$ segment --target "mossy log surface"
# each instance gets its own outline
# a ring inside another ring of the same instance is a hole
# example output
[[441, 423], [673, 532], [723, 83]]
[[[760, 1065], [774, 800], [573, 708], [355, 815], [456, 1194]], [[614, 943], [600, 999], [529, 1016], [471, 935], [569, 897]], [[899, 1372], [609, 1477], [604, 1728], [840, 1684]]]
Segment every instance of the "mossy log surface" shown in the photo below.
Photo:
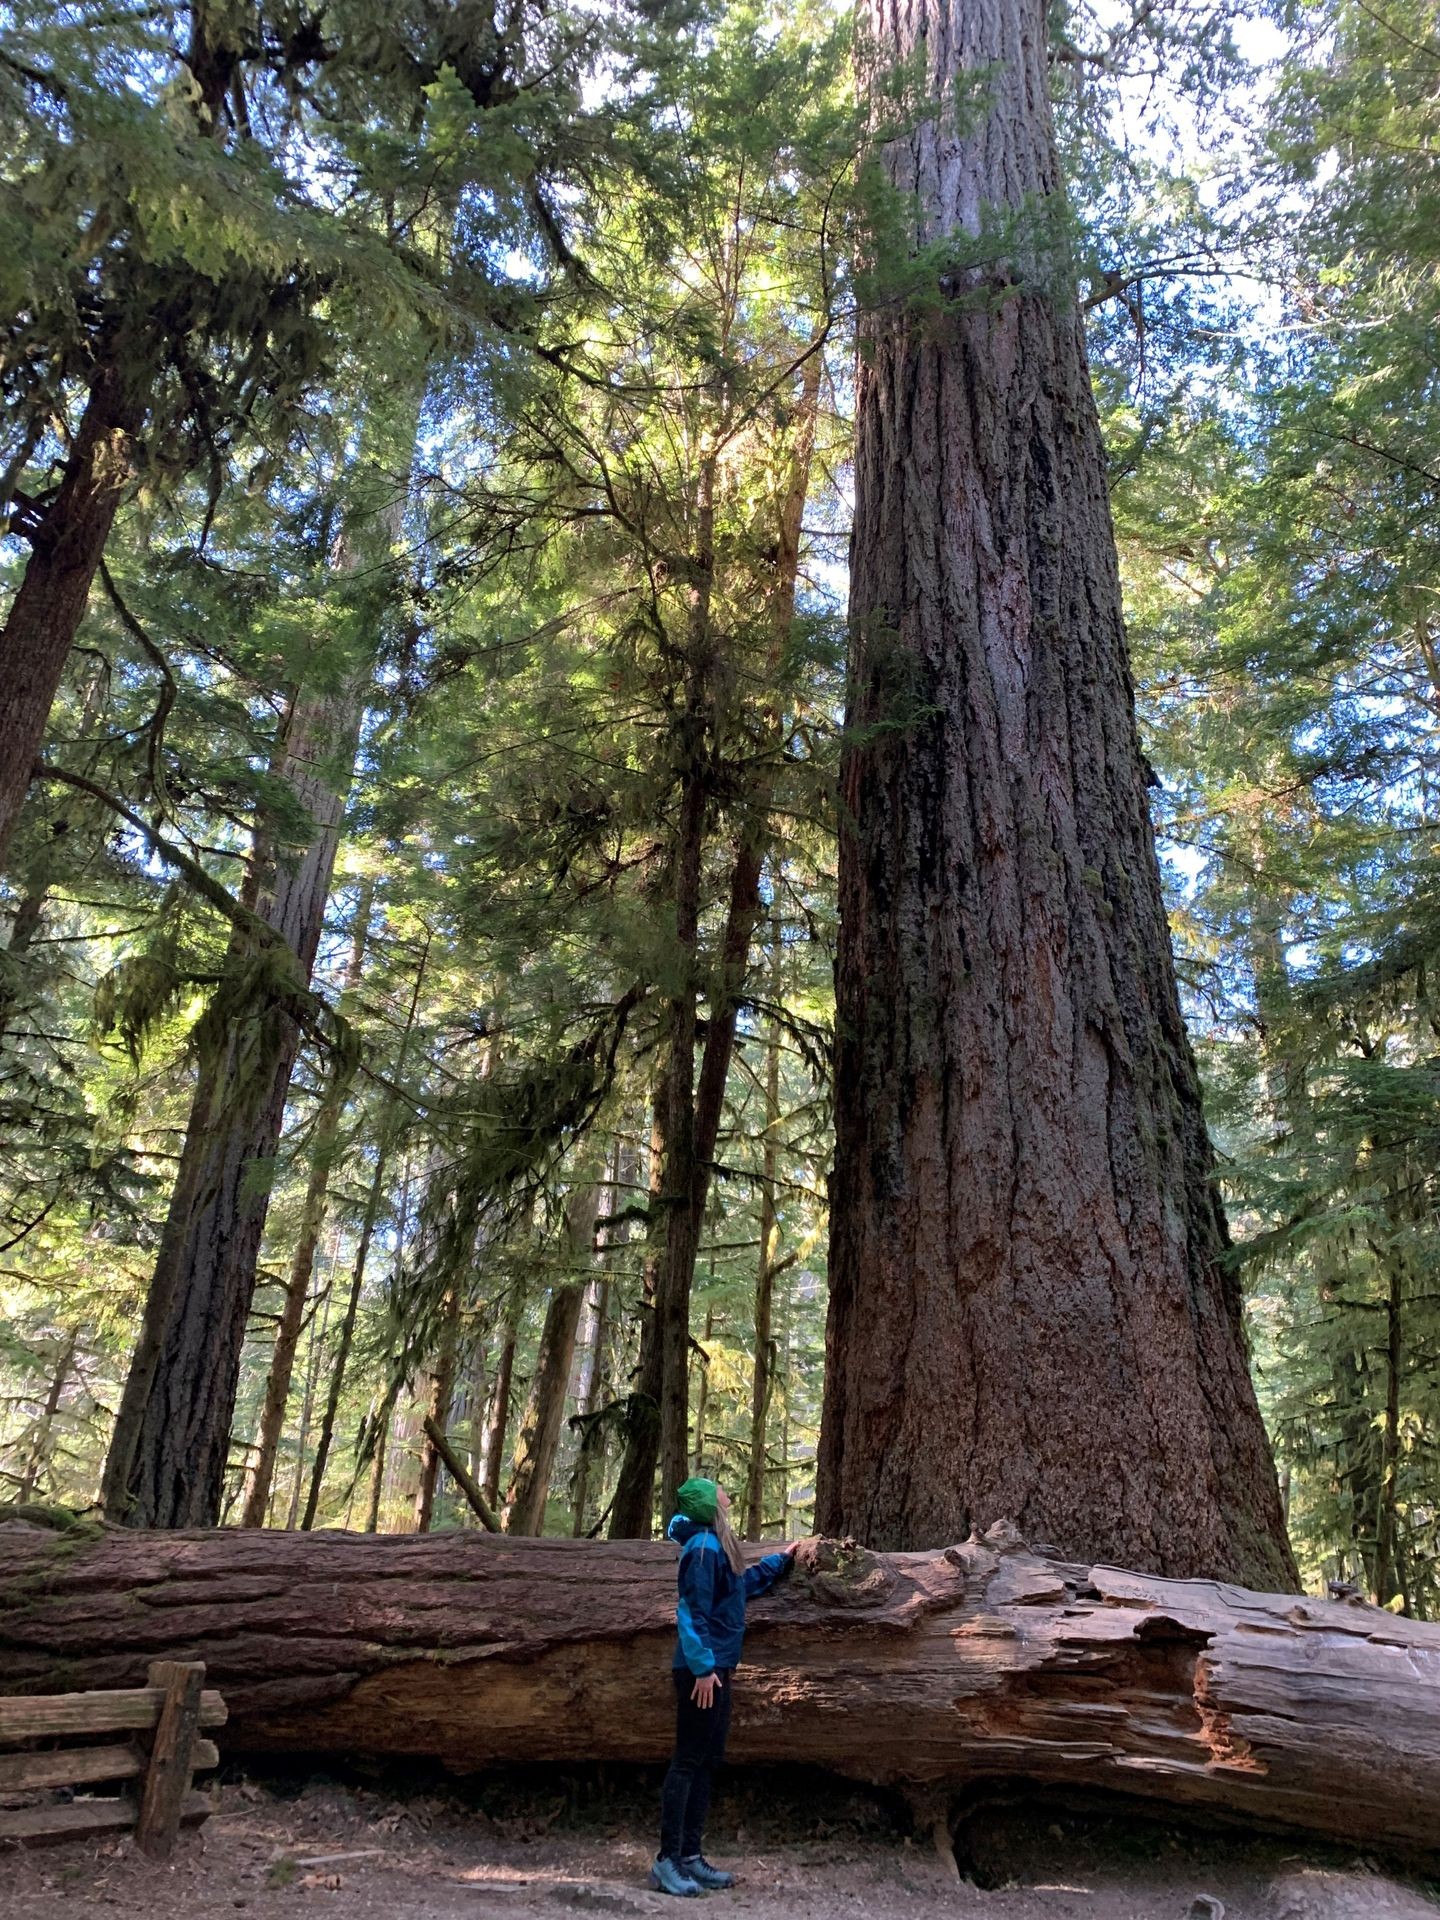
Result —
[[[938, 1552], [878, 1555], [834, 1540], [805, 1543], [793, 1579], [753, 1605], [730, 1742], [734, 1761], [816, 1763], [849, 1777], [932, 1794], [998, 1779], [1113, 1792], [1374, 1845], [1440, 1849], [1440, 1629], [1363, 1606], [1060, 1562], [1000, 1526], [984, 1538]], [[0, 1693], [134, 1686], [154, 1658], [200, 1659], [229, 1706], [225, 1753], [295, 1751], [346, 1756], [428, 1755], [460, 1770], [517, 1762], [660, 1761], [671, 1740], [674, 1551], [661, 1543], [543, 1540], [456, 1533], [420, 1537], [239, 1532], [68, 1534], [17, 1523], [0, 1526]]]

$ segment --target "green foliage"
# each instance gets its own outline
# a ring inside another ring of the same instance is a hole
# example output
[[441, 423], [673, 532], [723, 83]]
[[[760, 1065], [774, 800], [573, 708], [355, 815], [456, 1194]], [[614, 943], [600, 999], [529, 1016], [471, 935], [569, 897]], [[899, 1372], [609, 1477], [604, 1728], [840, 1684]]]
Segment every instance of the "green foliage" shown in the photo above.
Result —
[[[1439, 239], [1434, 21], [1416, 0], [1377, 12], [1337, 0], [1284, 20], [1278, 67], [1257, 75], [1232, 11], [1183, 0], [1111, 18], [1053, 6], [1051, 73], [1072, 203], [984, 210], [975, 231], [913, 250], [914, 213], [863, 167], [849, 22], [828, 5], [507, 9], [514, 32], [431, 0], [343, 0], [308, 24], [282, 8], [198, 7], [179, 17], [45, 1], [0, 53], [0, 285], [5, 494], [42, 515], [97, 366], [118, 363], [138, 400], [136, 471], [53, 718], [47, 758], [85, 785], [37, 784], [14, 850], [0, 979], [0, 1471], [16, 1498], [90, 1501], [203, 1067], [221, 1061], [231, 1110], [261, 1096], [280, 1028], [306, 1011], [280, 1150], [248, 1174], [270, 1201], [226, 1491], [235, 1517], [313, 1168], [329, 1176], [270, 1515], [299, 1516], [353, 1273], [365, 1258], [320, 1523], [412, 1525], [421, 1414], [450, 1355], [449, 1432], [479, 1469], [496, 1424], [514, 1439], [553, 1291], [585, 1281], [580, 1364], [550, 1489], [549, 1530], [602, 1527], [629, 1408], [662, 1200], [650, 1189], [653, 1095], [678, 1006], [694, 1011], [699, 1042], [738, 1008], [690, 1318], [694, 1464], [740, 1488], [749, 1458], [755, 1303], [768, 1185], [776, 1282], [765, 1524], [805, 1527], [823, 1366], [835, 750], [842, 711], [850, 322], [883, 299], [938, 327], [955, 301], [1015, 298], [1023, 275], [1081, 294], [1106, 432], [1144, 735], [1181, 962], [1249, 1298], [1257, 1373], [1307, 1578], [1351, 1580], [1385, 1604], [1440, 1610], [1439, 861]], [[355, 725], [317, 725], [307, 763], [349, 800], [320, 953], [309, 987], [245, 916], [314, 828], [284, 743], [296, 709], [339, 717], [354, 696]], [[760, 916], [738, 975], [723, 948], [738, 849], [763, 847]], [[793, 607], [780, 589], [783, 508], [813, 430]], [[687, 819], [698, 820], [698, 929], [684, 936], [676, 882]], [[923, 110], [919, 69], [877, 80], [894, 130]], [[965, 130], [989, 112], [994, 76], [974, 72], [943, 111]], [[594, 1247], [577, 1243], [570, 1211], [599, 1192]], [[369, 934], [358, 983], [345, 980], [358, 917]], [[443, 1483], [436, 1524], [472, 1523]]]

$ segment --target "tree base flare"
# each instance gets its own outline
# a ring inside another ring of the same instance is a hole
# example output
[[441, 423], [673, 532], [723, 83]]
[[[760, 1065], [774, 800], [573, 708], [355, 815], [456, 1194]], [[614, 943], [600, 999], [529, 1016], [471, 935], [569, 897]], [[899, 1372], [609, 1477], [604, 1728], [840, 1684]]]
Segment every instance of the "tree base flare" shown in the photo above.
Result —
[[[874, 1555], [850, 1542], [807, 1542], [793, 1579], [753, 1606], [729, 1752], [736, 1762], [803, 1762], [878, 1785], [956, 1791], [998, 1779], [1117, 1794], [1374, 1845], [1435, 1852], [1440, 1841], [1440, 1630], [1372, 1608], [1062, 1562], [1030, 1549], [1006, 1526], [942, 1552]], [[108, 1532], [90, 1539], [15, 1522], [0, 1528], [0, 1690], [16, 1693], [133, 1685], [156, 1656], [202, 1660], [230, 1706], [225, 1751], [429, 1756], [462, 1771], [511, 1762], [662, 1761], [670, 1750], [674, 1553], [663, 1544], [479, 1536]]]

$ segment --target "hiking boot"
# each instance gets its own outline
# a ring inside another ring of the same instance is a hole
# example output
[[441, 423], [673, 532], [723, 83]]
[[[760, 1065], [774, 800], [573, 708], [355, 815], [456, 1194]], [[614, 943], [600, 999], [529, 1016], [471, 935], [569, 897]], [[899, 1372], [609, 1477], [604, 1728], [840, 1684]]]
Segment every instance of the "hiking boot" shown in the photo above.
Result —
[[734, 1875], [711, 1865], [700, 1855], [681, 1858], [680, 1871], [703, 1890], [721, 1890], [731, 1888], [736, 1884]]
[[650, 1888], [669, 1894], [684, 1897], [698, 1896], [701, 1891], [700, 1885], [673, 1860], [662, 1856], [656, 1858], [650, 1870], [649, 1882]]

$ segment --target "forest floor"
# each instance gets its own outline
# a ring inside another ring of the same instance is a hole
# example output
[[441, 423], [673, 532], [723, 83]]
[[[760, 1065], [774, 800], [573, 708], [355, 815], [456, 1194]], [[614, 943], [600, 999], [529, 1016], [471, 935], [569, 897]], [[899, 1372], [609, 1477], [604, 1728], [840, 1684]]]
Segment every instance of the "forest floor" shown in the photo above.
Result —
[[[153, 1865], [126, 1841], [79, 1843], [0, 1859], [0, 1911], [6, 1920], [218, 1920], [242, 1910], [248, 1920], [558, 1920], [668, 1913], [679, 1904], [646, 1889], [656, 1783], [645, 1776], [549, 1774], [472, 1785], [385, 1775], [368, 1784], [311, 1775], [232, 1775], [221, 1788], [219, 1814], [183, 1838], [170, 1864]], [[961, 1834], [962, 1885], [947, 1877], [927, 1843], [906, 1836], [903, 1809], [831, 1781], [732, 1775], [714, 1811], [709, 1853], [741, 1875], [734, 1892], [707, 1896], [715, 1920], [1008, 1920], [1438, 1920], [1440, 1892], [1348, 1855], [1227, 1831], [1186, 1829], [1137, 1816], [1083, 1815], [1037, 1800], [979, 1810]]]

